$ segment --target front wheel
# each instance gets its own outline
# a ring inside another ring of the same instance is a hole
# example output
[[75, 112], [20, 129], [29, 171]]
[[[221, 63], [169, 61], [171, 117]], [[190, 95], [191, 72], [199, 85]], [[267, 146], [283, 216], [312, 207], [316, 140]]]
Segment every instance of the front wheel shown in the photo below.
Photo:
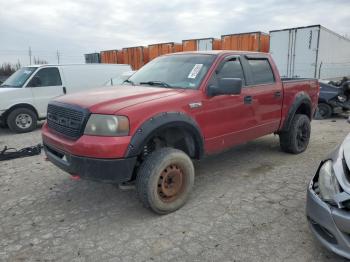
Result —
[[37, 118], [36, 114], [32, 110], [25, 108], [18, 108], [16, 109], [15, 109], [8, 115], [7, 122], [8, 125], [11, 130], [17, 133], [24, 133], [32, 131], [36, 128], [37, 124]]
[[280, 140], [280, 145], [282, 150], [289, 153], [297, 154], [301, 153], [305, 151], [309, 143], [311, 131], [310, 119], [306, 115], [300, 114], [296, 114], [293, 119], [288, 131], [285, 131], [279, 134]]
[[147, 157], [140, 167], [136, 180], [136, 188], [139, 198], [145, 207], [152, 209], [155, 212], [159, 214], [167, 214], [177, 210], [184, 205], [187, 200], [194, 183], [194, 167], [190, 158], [182, 151], [171, 148], [162, 148], [157, 150]]
[[326, 119], [331, 117], [333, 113], [333, 110], [331, 106], [325, 103], [319, 103], [318, 106], [318, 113], [320, 117], [320, 119]]

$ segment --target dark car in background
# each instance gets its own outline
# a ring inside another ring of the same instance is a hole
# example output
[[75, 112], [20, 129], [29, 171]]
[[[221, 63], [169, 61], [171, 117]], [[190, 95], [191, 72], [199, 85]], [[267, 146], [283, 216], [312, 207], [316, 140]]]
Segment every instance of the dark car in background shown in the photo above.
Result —
[[334, 85], [334, 82], [326, 83], [320, 81], [320, 92], [318, 106], [318, 118], [323, 119], [330, 118], [334, 114], [349, 110], [350, 108], [350, 81], [344, 81], [338, 86]]
[[322, 161], [314, 177], [310, 183], [307, 192], [307, 198], [306, 213], [309, 225], [312, 232], [316, 237], [325, 247], [339, 255], [350, 259], [350, 133], [341, 144], [328, 156]]

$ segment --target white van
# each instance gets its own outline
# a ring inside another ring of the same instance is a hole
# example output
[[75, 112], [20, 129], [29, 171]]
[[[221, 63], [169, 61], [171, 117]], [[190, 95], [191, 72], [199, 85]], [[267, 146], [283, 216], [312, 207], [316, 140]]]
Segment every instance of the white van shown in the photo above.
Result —
[[18, 70], [3, 83], [0, 87], [0, 125], [4, 126], [8, 125], [11, 130], [20, 133], [32, 131], [37, 126], [37, 120], [42, 120], [46, 118], [48, 102], [52, 99], [61, 95], [75, 93], [102, 86], [109, 80], [120, 76], [124, 73], [132, 70], [129, 65], [115, 64], [78, 64], [76, 65], [36, 65], [24, 67]]

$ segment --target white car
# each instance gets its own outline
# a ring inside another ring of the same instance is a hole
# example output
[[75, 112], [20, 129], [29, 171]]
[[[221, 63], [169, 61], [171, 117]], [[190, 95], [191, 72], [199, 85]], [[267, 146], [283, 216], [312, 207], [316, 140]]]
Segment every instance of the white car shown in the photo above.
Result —
[[8, 125], [11, 130], [18, 133], [22, 133], [32, 131], [36, 126], [38, 120], [42, 120], [46, 118], [48, 101], [56, 97], [77, 92], [81, 92], [90, 89], [105, 85], [106, 80], [120, 76], [124, 73], [132, 70], [130, 65], [115, 64], [80, 64], [78, 65], [36, 65], [24, 67], [18, 70], [3, 83], [0, 87], [0, 124], [4, 126]]

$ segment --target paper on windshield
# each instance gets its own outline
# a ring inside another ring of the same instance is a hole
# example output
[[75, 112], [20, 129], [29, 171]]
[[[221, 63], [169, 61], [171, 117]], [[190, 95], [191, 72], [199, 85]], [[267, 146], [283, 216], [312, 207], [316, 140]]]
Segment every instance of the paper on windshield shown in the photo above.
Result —
[[188, 76], [189, 79], [195, 79], [202, 68], [203, 66], [203, 64], [195, 64], [193, 68]]

